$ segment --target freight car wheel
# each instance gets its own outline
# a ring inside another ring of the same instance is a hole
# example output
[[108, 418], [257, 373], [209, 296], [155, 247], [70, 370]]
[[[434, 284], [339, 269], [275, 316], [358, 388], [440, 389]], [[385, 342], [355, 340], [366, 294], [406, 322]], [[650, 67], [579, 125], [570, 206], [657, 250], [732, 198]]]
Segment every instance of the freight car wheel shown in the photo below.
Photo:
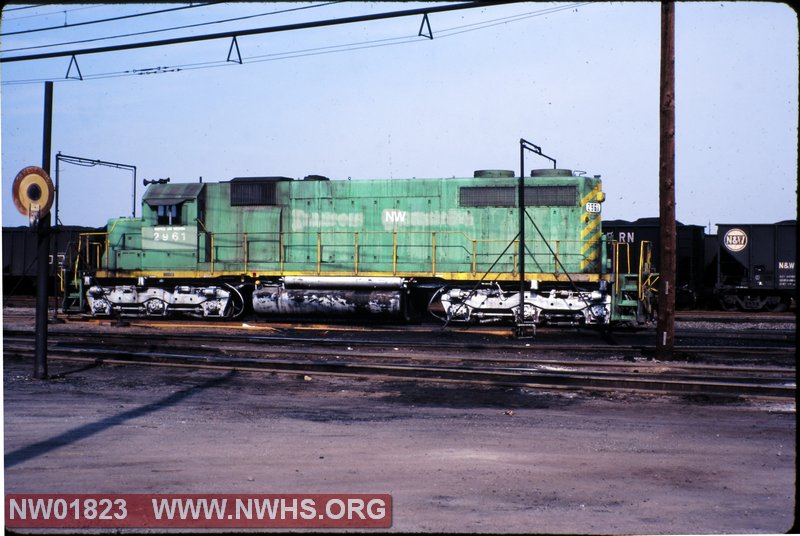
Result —
[[765, 306], [765, 309], [770, 312], [785, 312], [788, 308], [788, 304], [784, 300], [779, 297], [775, 297], [774, 299], [769, 299]]
[[736, 299], [733, 297], [721, 296], [719, 300], [720, 310], [727, 311], [731, 312], [736, 311], [739, 309]]

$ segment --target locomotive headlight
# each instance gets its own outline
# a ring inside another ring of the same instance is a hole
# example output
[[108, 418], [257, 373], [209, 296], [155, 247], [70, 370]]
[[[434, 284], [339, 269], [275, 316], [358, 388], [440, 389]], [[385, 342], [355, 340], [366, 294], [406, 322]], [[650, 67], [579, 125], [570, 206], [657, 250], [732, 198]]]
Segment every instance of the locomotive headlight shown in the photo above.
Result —
[[596, 201], [600, 203], [603, 203], [606, 199], [605, 193], [601, 191], [596, 194]]

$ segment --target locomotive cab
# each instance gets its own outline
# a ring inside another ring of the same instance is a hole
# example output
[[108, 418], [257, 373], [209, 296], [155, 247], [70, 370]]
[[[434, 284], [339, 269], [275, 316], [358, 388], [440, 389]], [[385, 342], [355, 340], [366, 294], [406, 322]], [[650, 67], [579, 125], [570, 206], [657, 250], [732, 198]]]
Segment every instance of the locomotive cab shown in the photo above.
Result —
[[168, 316], [175, 313], [198, 317], [226, 318], [239, 313], [243, 308], [243, 300], [237, 290], [225, 282], [198, 279], [197, 269], [200, 244], [198, 227], [202, 227], [204, 204], [204, 184], [167, 184], [157, 183], [150, 186], [143, 196], [142, 219], [116, 219], [109, 222], [104, 259], [104, 269], [97, 271], [87, 284], [92, 284], [85, 293], [88, 308], [94, 316], [107, 316], [115, 312], [123, 316]]
[[204, 184], [199, 183], [189, 184], [151, 184], [143, 196], [141, 236], [141, 270], [156, 270], [179, 266], [196, 265], [198, 253], [198, 222], [202, 222], [202, 212]]

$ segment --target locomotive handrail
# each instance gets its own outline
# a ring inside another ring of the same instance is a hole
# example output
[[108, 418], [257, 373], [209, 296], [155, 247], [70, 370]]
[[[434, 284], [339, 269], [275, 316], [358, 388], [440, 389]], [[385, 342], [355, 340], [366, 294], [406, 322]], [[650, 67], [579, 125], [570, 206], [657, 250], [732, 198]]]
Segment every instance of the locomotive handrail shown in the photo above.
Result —
[[108, 249], [108, 232], [87, 232], [78, 234], [78, 245], [76, 259], [75, 271], [77, 275], [80, 266], [79, 263], [81, 256], [82, 245], [83, 246], [86, 265], [92, 268], [92, 260], [90, 256], [91, 252], [90, 247], [92, 245], [96, 246], [97, 254], [95, 258], [94, 269], [100, 269], [101, 265], [100, 255], [100, 243], [96, 242], [90, 242], [90, 238], [94, 236], [99, 237], [103, 237], [103, 241], [106, 247], [106, 252]]
[[[640, 301], [644, 299], [644, 284], [649, 281], [652, 274], [650, 270], [651, 264], [651, 257], [652, 253], [650, 241], [642, 241], [640, 248], [640, 255], [638, 271], [639, 295], [639, 299]], [[647, 280], [643, 282], [643, 275], [645, 263], [647, 264]]]
[[195, 221], [201, 226], [203, 231], [207, 233], [209, 232], [206, 226], [203, 221], [198, 218], [194, 218], [194, 222]]
[[[402, 268], [405, 263], [413, 262], [418, 264], [418, 260], [405, 259], [403, 251], [427, 249], [430, 255], [428, 276], [435, 277], [453, 272], [447, 265], [467, 263], [467, 270], [455, 269], [477, 277], [484, 273], [481, 267], [491, 259], [496, 259], [489, 271], [499, 264], [498, 277], [512, 276], [518, 273], [519, 259], [519, 244], [517, 238], [513, 239], [513, 252], [504, 260], [496, 258], [503, 245], [509, 245], [509, 240], [473, 238], [462, 230], [444, 231], [399, 231], [395, 230], [373, 231], [317, 231], [271, 231], [242, 233], [234, 232], [213, 233], [207, 230], [204, 223], [196, 220], [203, 229], [209, 250], [205, 261], [201, 260], [199, 248], [197, 253], [198, 262], [207, 263], [208, 272], [216, 275], [220, 264], [227, 266], [219, 273], [258, 271], [270, 271], [282, 275], [298, 272], [298, 268], [288, 267], [302, 262], [299, 272], [313, 271], [318, 275], [331, 272], [356, 275], [364, 273], [414, 273], [417, 277], [425, 274], [417, 269], [409, 271]], [[573, 263], [584, 257], [573, 245], [582, 244], [581, 240], [555, 240], [555, 249], [542, 240], [530, 240], [525, 249], [540, 274], [551, 273], [556, 279], [580, 271], [567, 269], [563, 263]], [[82, 233], [86, 265], [94, 265], [96, 270], [120, 269], [114, 261], [114, 251], [127, 249], [124, 237], [119, 244], [109, 244], [110, 237], [116, 226], [116, 220], [109, 232]], [[391, 248], [391, 259], [386, 255], [384, 261], [376, 260], [378, 264], [384, 262], [385, 269], [367, 269], [363, 253], [368, 249], [375, 250]], [[298, 243], [316, 248], [316, 256], [307, 260], [290, 260], [286, 251]], [[324, 251], [333, 247], [337, 258], [343, 248], [350, 249], [352, 257], [350, 269], [342, 270], [341, 261], [324, 260]], [[254, 252], [263, 251], [258, 244], [274, 243], [275, 257], [268, 259], [253, 258]], [[100, 253], [103, 245], [91, 238], [105, 237], [105, 254]], [[263, 266], [271, 263], [277, 264], [272, 270]], [[233, 249], [240, 252], [231, 254], [222, 253]], [[241, 268], [227, 268], [231, 265], [241, 264]], [[537, 252], [542, 243], [548, 248]], [[90, 251], [90, 244], [94, 244], [97, 251]], [[305, 263], [313, 263], [310, 271]], [[422, 236], [428, 240], [412, 238]], [[506, 257], [507, 249], [500, 256]], [[133, 272], [143, 272], [141, 268]]]
[[[323, 258], [323, 250], [328, 247], [347, 247], [349, 241], [353, 254], [353, 274], [362, 271], [362, 249], [366, 247], [376, 248], [391, 248], [391, 272], [396, 275], [402, 262], [399, 248], [424, 248], [430, 250], [431, 275], [436, 275], [438, 252], [451, 248], [462, 248], [468, 255], [472, 274], [478, 274], [478, 267], [482, 257], [496, 256], [497, 252], [492, 250], [481, 252], [479, 246], [489, 244], [508, 244], [505, 240], [472, 238], [462, 231], [318, 231], [275, 232], [237, 233], [207, 233], [211, 244], [210, 269], [215, 272], [216, 265], [220, 260], [220, 248], [242, 248], [242, 256], [229, 259], [223, 262], [239, 262], [248, 268], [253, 264], [261, 262], [275, 262], [254, 260], [251, 256], [252, 246], [263, 241], [274, 242], [278, 239], [278, 260], [280, 273], [286, 272], [286, 254], [285, 250], [286, 236], [306, 236], [312, 239], [316, 250], [314, 271], [318, 274], [322, 274], [326, 262]], [[550, 271], [541, 267], [541, 255], [553, 257], [555, 273], [569, 273], [563, 267], [561, 259], [571, 257], [580, 258], [581, 254], [562, 251], [562, 243], [582, 243], [578, 241], [556, 241], [556, 250], [536, 252], [536, 244], [546, 244], [542, 241], [535, 240], [530, 244], [534, 260], [543, 271]], [[467, 240], [471, 247], [467, 248], [457, 244], [442, 244], [441, 235], [460, 236]], [[403, 243], [403, 239], [413, 235], [430, 237], [429, 241], [421, 243]], [[518, 243], [514, 240], [515, 249], [509, 273], [516, 273], [518, 260]], [[335, 240], [331, 243], [326, 243], [325, 236], [337, 235], [342, 237], [353, 236], [351, 241]], [[368, 245], [368, 237], [382, 237], [386, 243], [375, 243]], [[389, 235], [392, 241], [388, 243]]]
[[245, 274], [248, 270], [249, 246], [248, 233], [243, 233], [243, 240], [244, 258], [243, 263], [244, 261], [244, 269]]
[[[623, 242], [613, 241], [612, 245], [614, 256], [615, 288], [619, 288], [619, 279], [620, 273], [630, 273], [630, 244]], [[620, 269], [620, 261], [619, 257], [622, 246], [625, 246], [626, 256], [626, 268], [624, 271]]]
[[76, 288], [78, 285], [78, 273], [80, 260], [81, 244], [81, 234], [78, 237], [78, 245], [76, 253], [75, 262], [75, 267], [73, 273], [74, 274], [73, 279], [73, 284]]

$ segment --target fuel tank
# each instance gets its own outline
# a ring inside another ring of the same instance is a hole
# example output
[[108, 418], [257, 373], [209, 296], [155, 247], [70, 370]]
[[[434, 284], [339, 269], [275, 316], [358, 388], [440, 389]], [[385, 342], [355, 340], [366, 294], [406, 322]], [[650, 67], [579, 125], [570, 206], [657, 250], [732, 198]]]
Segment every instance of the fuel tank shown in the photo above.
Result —
[[282, 284], [258, 286], [253, 293], [253, 309], [256, 314], [271, 315], [302, 316], [311, 315], [329, 315], [333, 316], [354, 315], [396, 317], [402, 314], [403, 291], [399, 289], [330, 289], [308, 288], [287, 288]]

